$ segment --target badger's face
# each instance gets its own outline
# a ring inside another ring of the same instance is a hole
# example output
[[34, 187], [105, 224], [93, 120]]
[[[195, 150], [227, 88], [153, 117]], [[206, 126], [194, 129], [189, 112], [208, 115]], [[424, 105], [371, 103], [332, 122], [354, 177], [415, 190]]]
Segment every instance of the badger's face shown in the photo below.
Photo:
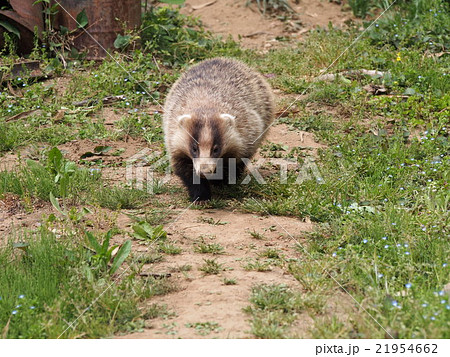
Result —
[[181, 129], [185, 131], [184, 140], [187, 144], [188, 154], [192, 160], [195, 173], [199, 176], [206, 177], [214, 173], [220, 164], [219, 160], [226, 154], [227, 150], [230, 146], [230, 135], [234, 130], [234, 123], [235, 117], [229, 114], [210, 115], [206, 116], [193, 114], [185, 114], [178, 117], [177, 119]]

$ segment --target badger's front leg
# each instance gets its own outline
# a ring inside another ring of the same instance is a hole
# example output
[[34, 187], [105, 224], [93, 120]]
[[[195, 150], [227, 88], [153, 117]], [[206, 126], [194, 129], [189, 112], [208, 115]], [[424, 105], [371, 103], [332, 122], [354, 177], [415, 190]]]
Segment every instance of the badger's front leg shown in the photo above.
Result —
[[173, 165], [175, 174], [180, 178], [188, 190], [189, 195], [192, 202], [201, 203], [199, 202], [210, 200], [211, 198], [211, 194], [210, 185], [207, 179], [197, 176], [194, 171], [192, 160], [188, 158], [180, 159], [174, 161]]

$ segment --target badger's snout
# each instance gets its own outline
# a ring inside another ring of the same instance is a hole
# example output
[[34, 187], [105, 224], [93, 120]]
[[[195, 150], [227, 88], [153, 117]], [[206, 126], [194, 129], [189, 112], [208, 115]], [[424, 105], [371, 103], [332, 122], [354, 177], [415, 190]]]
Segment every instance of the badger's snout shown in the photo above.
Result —
[[194, 168], [196, 175], [201, 176], [209, 175], [217, 173], [216, 172], [218, 159], [214, 158], [197, 158], [193, 159]]

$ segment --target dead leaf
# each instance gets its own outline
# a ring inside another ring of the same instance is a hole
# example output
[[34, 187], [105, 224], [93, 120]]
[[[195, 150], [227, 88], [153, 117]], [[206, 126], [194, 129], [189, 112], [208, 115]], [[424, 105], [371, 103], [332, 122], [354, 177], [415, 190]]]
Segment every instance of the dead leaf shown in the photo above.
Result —
[[382, 85], [369, 84], [363, 87], [363, 89], [367, 91], [369, 93], [375, 95], [382, 95], [387, 93], [387, 88], [386, 88]]
[[17, 90], [12, 87], [11, 82], [8, 81], [7, 84], [8, 89], [13, 96], [18, 97], [23, 97], [23, 95], [20, 89], [17, 89]]
[[60, 109], [62, 110], [58, 110], [56, 115], [52, 117], [53, 122], [56, 123], [61, 122], [64, 117], [65, 113], [65, 109]]
[[35, 113], [39, 115], [42, 114], [42, 110], [38, 109], [32, 109], [34, 110], [25, 111], [17, 114], [13, 116], [6, 119], [6, 122], [14, 121], [29, 117], [30, 115]]

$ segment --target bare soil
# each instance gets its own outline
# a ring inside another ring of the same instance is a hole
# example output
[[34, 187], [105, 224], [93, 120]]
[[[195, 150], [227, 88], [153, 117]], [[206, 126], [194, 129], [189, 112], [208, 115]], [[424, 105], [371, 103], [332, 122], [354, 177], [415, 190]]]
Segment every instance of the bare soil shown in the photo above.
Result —
[[256, 1], [252, 1], [247, 7], [247, 0], [220, 0], [216, 1], [206, 0], [187, 0], [186, 5], [180, 12], [200, 18], [207, 29], [226, 38], [231, 35], [235, 41], [240, 41], [244, 47], [262, 50], [283, 45], [275, 38], [288, 37], [294, 40], [300, 40], [311, 28], [327, 26], [330, 21], [335, 26], [343, 26], [345, 22], [352, 18], [351, 12], [342, 10], [342, 6], [327, 0], [301, 0], [297, 3], [289, 1], [296, 15], [288, 16], [285, 21], [281, 21], [274, 16], [263, 15], [256, 5]]

